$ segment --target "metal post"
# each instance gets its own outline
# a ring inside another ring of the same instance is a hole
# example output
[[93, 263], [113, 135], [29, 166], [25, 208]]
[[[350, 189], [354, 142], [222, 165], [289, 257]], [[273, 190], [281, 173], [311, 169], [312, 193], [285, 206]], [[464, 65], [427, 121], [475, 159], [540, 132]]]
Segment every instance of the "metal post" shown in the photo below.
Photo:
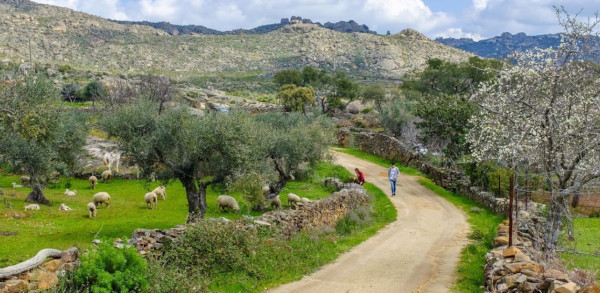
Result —
[[501, 176], [499, 173], [498, 178], [498, 197], [502, 197], [501, 190]]
[[513, 203], [515, 194], [514, 183], [514, 174], [511, 174], [510, 179], [509, 205], [509, 247], [513, 245]]

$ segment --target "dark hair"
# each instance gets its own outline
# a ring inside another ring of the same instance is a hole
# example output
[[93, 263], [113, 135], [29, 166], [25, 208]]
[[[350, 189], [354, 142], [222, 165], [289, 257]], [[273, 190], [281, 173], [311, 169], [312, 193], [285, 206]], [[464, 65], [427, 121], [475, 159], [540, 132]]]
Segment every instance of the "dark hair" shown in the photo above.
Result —
[[393, 161], [390, 163], [393, 165], [395, 165], [395, 162]]

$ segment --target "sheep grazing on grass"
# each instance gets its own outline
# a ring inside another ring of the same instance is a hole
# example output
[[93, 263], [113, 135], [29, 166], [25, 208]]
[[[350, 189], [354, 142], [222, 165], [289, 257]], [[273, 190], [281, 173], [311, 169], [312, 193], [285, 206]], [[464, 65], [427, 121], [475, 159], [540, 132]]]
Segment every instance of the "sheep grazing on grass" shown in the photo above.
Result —
[[219, 209], [223, 209], [224, 212], [226, 207], [227, 208], [231, 209], [235, 212], [239, 212], [239, 207], [237, 202], [233, 197], [226, 195], [220, 195], [217, 197], [217, 201]]
[[110, 169], [108, 170], [103, 171], [101, 175], [103, 180], [103, 183], [109, 182], [108, 181], [112, 176], [112, 171]]
[[98, 181], [97, 177], [93, 175], [91, 175], [88, 179], [90, 183], [91, 189], [95, 189], [95, 187]]
[[29, 176], [20, 176], [20, 181], [21, 185], [27, 186], [29, 184], [30, 180], [31, 180]]
[[96, 206], [94, 202], [91, 202], [87, 204], [87, 208], [88, 212], [90, 218], [95, 217], [96, 217], [97, 211], [97, 210]]
[[40, 206], [37, 204], [30, 204], [24, 207], [25, 212], [27, 210], [40, 210]]
[[14, 182], [12, 182], [12, 188], [14, 189], [21, 188], [24, 186], [22, 185], [17, 184]]
[[60, 211], [71, 211], [72, 209], [65, 204], [63, 203], [62, 202], [59, 208]]
[[296, 203], [301, 203], [301, 198], [297, 195], [293, 193], [288, 193], [288, 198], [287, 196], [288, 204], [290, 207], [294, 207], [298, 204]]
[[271, 199], [270, 200], [270, 204], [271, 208], [277, 209], [281, 209], [282, 205], [282, 203], [279, 197], [279, 195], [277, 195], [277, 196]]
[[308, 203], [312, 202], [311, 200], [305, 197], [302, 197], [300, 200], [300, 201], [303, 205], [307, 205]]
[[64, 194], [68, 196], [74, 196], [78, 193], [77, 192], [76, 190], [72, 190], [66, 189], [65, 193]]
[[151, 192], [154, 192], [157, 196], [161, 196], [162, 200], [166, 200], [166, 187], [164, 186], [158, 186]]
[[96, 207], [100, 206], [103, 202], [104, 203], [106, 208], [108, 208], [109, 204], [110, 196], [107, 192], [98, 192], [100, 193], [96, 193], [93, 197], [93, 202]]
[[145, 194], [144, 198], [148, 208], [152, 209], [156, 209], [158, 197], [156, 193], [154, 192], [149, 192]]

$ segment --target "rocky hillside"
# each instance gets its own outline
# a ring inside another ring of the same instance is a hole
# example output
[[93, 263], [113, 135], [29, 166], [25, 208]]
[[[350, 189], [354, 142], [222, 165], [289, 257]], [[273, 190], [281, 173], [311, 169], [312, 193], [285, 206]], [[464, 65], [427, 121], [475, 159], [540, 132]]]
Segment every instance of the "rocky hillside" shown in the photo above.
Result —
[[[199, 25], [175, 25], [168, 22], [126, 21], [111, 20], [111, 21], [122, 24], [145, 25], [160, 29], [172, 35], [189, 34], [203, 34], [226, 35], [260, 34], [262, 34], [277, 30], [291, 23], [291, 21], [300, 21], [303, 23], [313, 23], [310, 19], [304, 19], [298, 16], [292, 16], [291, 20], [287, 18], [282, 18], [280, 23], [269, 24], [260, 26], [252, 29], [239, 29], [228, 31], [220, 31], [212, 29]], [[367, 25], [360, 25], [351, 19], [350, 21], [340, 21], [336, 23], [328, 22], [324, 24], [317, 22], [314, 23], [319, 26], [341, 32], [352, 33], [356, 32], [378, 34], [374, 31], [370, 31]]]
[[301, 68], [308, 65], [324, 68], [343, 70], [354, 76], [362, 78], [373, 78], [398, 79], [406, 73], [419, 70], [429, 58], [439, 58], [450, 61], [464, 61], [472, 54], [432, 41], [414, 30], [405, 30], [395, 35], [383, 36], [366, 33], [342, 33], [313, 24], [294, 21], [274, 31], [264, 34], [242, 35], [169, 35], [165, 31], [142, 25], [119, 24], [102, 18], [64, 8], [38, 4], [25, 0], [0, 0], [0, 62], [32, 63], [73, 67], [77, 70], [125, 74], [147, 72], [167, 75], [178, 80], [195, 76], [214, 76], [252, 72], [259, 74], [271, 74], [276, 71], [289, 68]]

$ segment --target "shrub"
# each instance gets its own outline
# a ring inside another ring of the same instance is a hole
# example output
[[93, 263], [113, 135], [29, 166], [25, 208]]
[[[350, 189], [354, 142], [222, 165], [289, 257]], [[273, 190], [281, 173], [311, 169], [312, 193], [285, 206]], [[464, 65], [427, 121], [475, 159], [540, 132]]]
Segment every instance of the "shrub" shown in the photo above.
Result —
[[65, 291], [88, 292], [144, 292], [149, 290], [149, 285], [146, 278], [147, 266], [146, 260], [137, 254], [136, 249], [132, 247], [121, 249], [113, 248], [110, 241], [103, 241], [97, 249], [81, 256], [81, 267], [68, 275], [61, 285]]

